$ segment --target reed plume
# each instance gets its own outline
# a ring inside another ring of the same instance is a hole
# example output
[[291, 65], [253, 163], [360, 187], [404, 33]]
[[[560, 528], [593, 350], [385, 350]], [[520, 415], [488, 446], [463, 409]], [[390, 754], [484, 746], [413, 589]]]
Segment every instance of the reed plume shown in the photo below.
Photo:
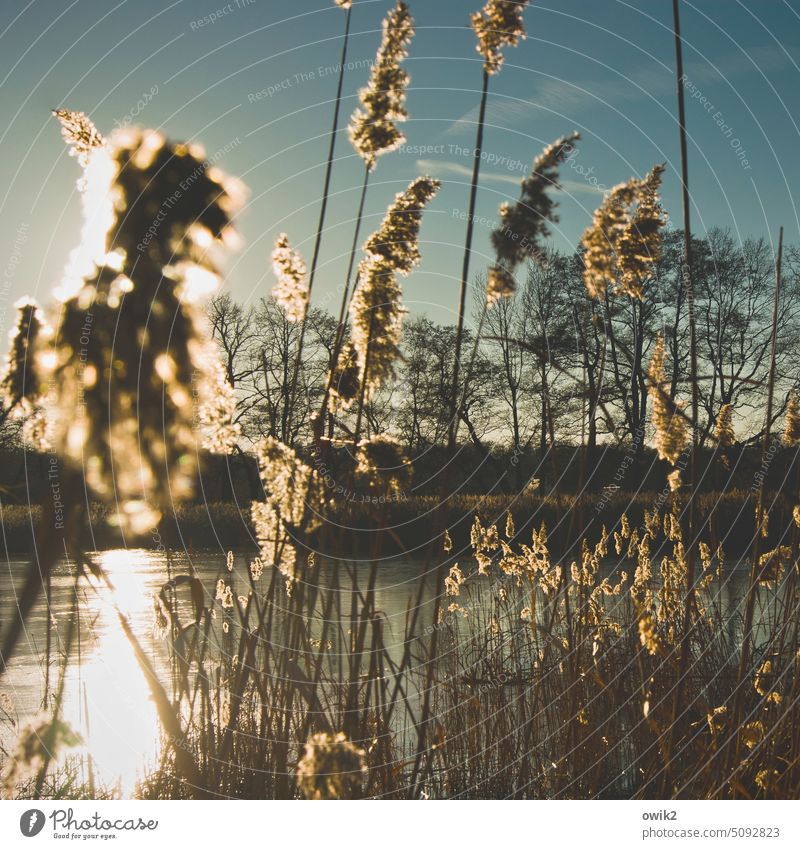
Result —
[[34, 361], [34, 353], [41, 336], [49, 332], [43, 315], [36, 302], [29, 298], [23, 298], [15, 304], [17, 311], [17, 321], [9, 336], [10, 347], [6, 359], [6, 364], [0, 387], [6, 411], [9, 411], [20, 403], [24, 414], [30, 412], [32, 407], [39, 399], [42, 391]]
[[294, 580], [297, 558], [297, 544], [305, 541], [307, 533], [319, 524], [324, 500], [322, 483], [316, 471], [304, 463], [292, 448], [269, 436], [258, 445], [256, 450], [260, 474], [266, 497], [265, 501], [251, 503], [251, 516], [263, 560], [276, 566], [289, 581]]
[[309, 290], [306, 278], [306, 266], [300, 254], [290, 247], [288, 236], [283, 232], [277, 237], [271, 257], [273, 270], [277, 280], [272, 290], [272, 296], [283, 309], [289, 322], [302, 321], [305, 317], [308, 305], [309, 295]]
[[381, 490], [383, 494], [405, 495], [406, 490], [410, 483], [412, 474], [410, 462], [397, 439], [385, 434], [360, 441], [356, 454], [357, 465], [356, 470], [367, 482], [371, 490]]
[[420, 259], [418, 239], [422, 208], [433, 198], [441, 183], [428, 177], [415, 179], [404, 192], [398, 194], [378, 230], [365, 242], [364, 249], [366, 255], [359, 266], [359, 280], [352, 299], [350, 309], [353, 345], [361, 375], [362, 391], [366, 400], [394, 373], [395, 364], [400, 355], [399, 347], [405, 310], [402, 304], [402, 292], [396, 278], [397, 273], [407, 276]]
[[663, 388], [667, 383], [664, 366], [665, 352], [663, 338], [659, 333], [648, 372], [649, 384], [648, 390], [653, 404], [652, 420], [655, 428], [655, 445], [659, 458], [666, 460], [674, 466], [688, 442], [688, 432], [681, 410]]
[[592, 225], [583, 233], [582, 244], [584, 251], [584, 280], [589, 296], [602, 299], [610, 286], [615, 293], [623, 293], [640, 300], [643, 295], [642, 280], [660, 257], [661, 243], [661, 231], [666, 222], [666, 216], [661, 206], [658, 194], [664, 170], [664, 165], [656, 165], [642, 180], [634, 178], [611, 189], [594, 215]]
[[368, 85], [359, 92], [362, 108], [356, 109], [351, 118], [349, 130], [351, 142], [370, 170], [374, 168], [378, 157], [396, 148], [405, 141], [405, 137], [396, 124], [407, 119], [405, 102], [409, 76], [400, 64], [407, 56], [407, 48], [414, 34], [414, 23], [407, 4], [399, 0], [394, 9], [390, 11], [383, 23], [382, 41], [375, 60]]
[[731, 447], [735, 441], [735, 433], [733, 423], [733, 414], [734, 410], [732, 404], [723, 404], [719, 410], [715, 424], [715, 435], [719, 446], [725, 448]]
[[1, 795], [8, 800], [14, 798], [16, 788], [29, 776], [37, 774], [45, 764], [53, 760], [61, 750], [78, 746], [82, 741], [80, 737], [65, 721], [53, 716], [41, 715], [30, 722], [21, 730], [0, 777], [0, 787]]
[[[88, 485], [99, 498], [116, 500], [118, 523], [139, 534], [157, 524], [162, 508], [191, 494], [197, 451], [198, 400], [204, 390], [192, 391], [193, 383], [212, 381], [208, 340], [198, 302], [220, 284], [213, 247], [234, 242], [232, 219], [242, 194], [239, 184], [226, 178], [196, 145], [171, 144], [155, 131], [118, 130], [106, 142], [84, 150], [83, 206], [86, 220], [81, 247], [73, 253], [60, 291], [62, 303], [53, 343], [38, 350], [36, 362], [41, 381], [55, 386], [54, 446], [70, 466], [84, 470]], [[84, 116], [73, 121], [91, 139]]]
[[517, 46], [519, 40], [525, 38], [525, 31], [523, 19], [523, 13], [530, 0], [488, 0], [482, 11], [474, 13], [470, 18], [478, 42], [475, 49], [484, 57], [484, 68], [487, 74], [495, 74], [499, 72], [505, 59], [500, 49], [505, 46]]
[[548, 194], [548, 189], [558, 189], [558, 167], [574, 149], [574, 142], [579, 139], [579, 134], [575, 132], [559, 139], [547, 147], [534, 161], [531, 174], [522, 181], [520, 199], [512, 206], [504, 201], [499, 210], [500, 225], [492, 234], [492, 241], [496, 254], [495, 264], [489, 269], [486, 287], [486, 298], [489, 305], [500, 298], [511, 296], [516, 290], [514, 272], [517, 266], [528, 258], [540, 258], [542, 250], [541, 240], [551, 235], [547, 223], [557, 223], [558, 217], [555, 212], [557, 204]]
[[365, 243], [363, 249], [365, 253], [381, 257], [399, 273], [407, 275], [421, 259], [418, 242], [419, 232], [423, 209], [436, 194], [441, 185], [440, 181], [424, 176], [415, 179], [403, 192], [397, 194], [380, 227]]
[[783, 439], [784, 444], [788, 447], [797, 447], [800, 443], [800, 404], [797, 393], [793, 391], [789, 395], [786, 411]]
[[297, 784], [306, 799], [318, 800], [349, 799], [358, 798], [361, 794], [364, 781], [368, 774], [364, 751], [349, 741], [343, 732], [335, 734], [319, 733], [312, 736], [305, 745], [305, 751], [297, 766]]
[[69, 155], [77, 158], [79, 163], [83, 168], [87, 167], [92, 154], [97, 149], [105, 146], [106, 142], [93, 123], [83, 112], [58, 109], [52, 111], [61, 125], [62, 138], [69, 148]]
[[348, 343], [340, 353], [334, 369], [326, 374], [326, 384], [328, 388], [328, 409], [331, 414], [347, 410], [355, 400], [359, 397], [360, 377], [357, 354], [352, 344]]

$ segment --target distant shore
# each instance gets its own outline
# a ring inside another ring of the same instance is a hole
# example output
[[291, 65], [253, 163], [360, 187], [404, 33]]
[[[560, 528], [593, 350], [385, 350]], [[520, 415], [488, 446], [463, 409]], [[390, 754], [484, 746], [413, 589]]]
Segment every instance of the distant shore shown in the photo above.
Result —
[[[529, 541], [532, 528], [545, 523], [553, 552], [569, 548], [583, 528], [591, 539], [600, 536], [603, 526], [611, 534], [625, 513], [631, 526], [642, 525], [645, 511], [668, 510], [673, 502], [660, 491], [630, 493], [609, 491], [587, 495], [575, 500], [574, 496], [506, 495], [460, 495], [449, 499], [440, 511], [434, 496], [413, 497], [384, 505], [379, 509], [370, 504], [349, 501], [333, 503], [328, 525], [314, 539], [322, 552], [347, 556], [367, 556], [379, 533], [382, 553], [423, 555], [440, 550], [438, 538], [446, 526], [453, 540], [455, 554], [469, 546], [470, 529], [477, 515], [483, 524], [497, 522], [504, 526], [509, 509], [513, 516], [518, 540]], [[99, 504], [92, 505], [84, 539], [85, 550], [124, 547], [181, 550], [253, 550], [257, 548], [249, 513], [249, 503], [220, 502], [190, 503], [180, 505], [151, 533], [141, 537], [124, 539], [108, 522], [109, 508]], [[713, 546], [720, 544], [729, 556], [739, 556], [750, 550], [755, 530], [755, 496], [750, 492], [739, 490], [721, 493], [709, 492], [698, 495], [699, 537]], [[3, 546], [8, 556], [33, 553], [33, 537], [42, 513], [38, 506], [0, 504]], [[765, 493], [770, 516], [768, 537], [762, 545], [762, 550], [785, 543], [794, 505], [783, 494]], [[674, 507], [680, 513], [686, 496], [678, 496]]]

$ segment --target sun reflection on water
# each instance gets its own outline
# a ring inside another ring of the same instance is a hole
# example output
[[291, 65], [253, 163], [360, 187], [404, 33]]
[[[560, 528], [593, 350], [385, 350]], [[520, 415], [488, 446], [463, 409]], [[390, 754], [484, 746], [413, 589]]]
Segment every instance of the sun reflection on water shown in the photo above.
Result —
[[159, 723], [147, 684], [130, 645], [122, 632], [113, 603], [128, 617], [146, 652], [151, 655], [155, 649], [150, 623], [152, 619], [152, 591], [148, 586], [156, 561], [152, 554], [142, 550], [112, 550], [98, 554], [97, 559], [114, 586], [113, 594], [105, 587], [98, 594], [88, 590], [85, 604], [81, 598], [81, 623], [82, 641], [89, 635], [88, 645], [83, 644], [80, 663], [74, 663], [69, 672], [65, 690], [64, 717], [80, 733], [91, 756], [96, 783], [117, 789], [125, 798], [131, 795], [146, 766], [154, 764], [159, 748]]

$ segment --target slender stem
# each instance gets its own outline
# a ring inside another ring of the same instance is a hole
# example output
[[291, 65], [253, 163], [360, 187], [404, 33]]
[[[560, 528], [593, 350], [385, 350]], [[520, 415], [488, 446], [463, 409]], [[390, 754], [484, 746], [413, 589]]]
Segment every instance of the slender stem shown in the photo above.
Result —
[[662, 780], [662, 797], [666, 796], [673, 736], [676, 721], [680, 713], [685, 680], [689, 664], [691, 619], [693, 614], [696, 541], [695, 534], [698, 439], [699, 401], [697, 345], [691, 260], [690, 198], [688, 176], [688, 159], [683, 75], [682, 41], [680, 27], [679, 0], [673, 0], [673, 10], [676, 68], [677, 96], [681, 165], [683, 232], [683, 283], [686, 294], [690, 342], [690, 375], [692, 398], [692, 447], [689, 476], [687, 569], [686, 574], [686, 596], [684, 602], [684, 620], [682, 632], [678, 672], [672, 708], [672, 721], [669, 728], [666, 752], [667, 763]]
[[336, 95], [323, 188], [322, 198], [308, 283], [308, 293], [300, 328], [300, 334], [289, 396], [289, 407], [293, 407], [302, 358], [308, 315], [318, 263], [329, 197], [340, 111], [346, 61], [349, 39], [352, 5], [346, 9], [345, 27]]
[[[340, 356], [344, 340], [346, 325], [345, 318], [351, 295], [350, 289], [357, 251], [359, 238], [370, 174], [368, 165], [365, 169], [353, 238], [350, 253], [345, 288], [343, 292], [337, 324], [334, 346], [329, 362], [329, 371], [319, 416], [317, 423], [318, 437], [324, 432], [324, 421], [331, 389], [333, 384], [334, 372]], [[353, 291], [358, 284], [357, 279]]]
[[[762, 475], [757, 492], [756, 513], [756, 525], [753, 543], [750, 574], [746, 598], [742, 637], [742, 643], [738, 673], [734, 706], [733, 728], [738, 729], [742, 710], [743, 683], [749, 674], [750, 659], [754, 612], [760, 574], [759, 566], [761, 549], [762, 529], [764, 518], [764, 488], [765, 476]], [[783, 226], [779, 232], [778, 248], [775, 266], [775, 282], [772, 321], [772, 335], [767, 390], [766, 416], [762, 452], [762, 468], [769, 466], [771, 447], [771, 430], [776, 369], [777, 331], [781, 285], [781, 277], [783, 238]], [[741, 737], [737, 735], [737, 764]]]
[[474, 227], [474, 218], [477, 196], [488, 91], [489, 73], [484, 69], [483, 80], [478, 122], [469, 205], [461, 282], [457, 331], [456, 335], [448, 445], [450, 450], [455, 449], [458, 427], [458, 390], [462, 341], [463, 336], [470, 262]]

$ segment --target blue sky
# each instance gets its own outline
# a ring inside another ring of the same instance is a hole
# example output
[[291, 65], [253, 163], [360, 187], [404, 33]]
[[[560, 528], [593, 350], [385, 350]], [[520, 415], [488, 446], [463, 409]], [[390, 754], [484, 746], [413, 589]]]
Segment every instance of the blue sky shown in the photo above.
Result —
[[[0, 11], [0, 242], [0, 324], [7, 329], [13, 319], [10, 304], [27, 292], [45, 303], [80, 232], [80, 202], [75, 190], [77, 164], [67, 156], [49, 110], [57, 105], [88, 112], [102, 132], [126, 121], [162, 129], [170, 138], [199, 140], [210, 154], [227, 150], [217, 165], [246, 182], [252, 194], [239, 222], [245, 246], [230, 260], [226, 284], [239, 300], [255, 300], [272, 286], [268, 257], [275, 235], [283, 229], [309, 258], [316, 223], [345, 15], [331, 0], [231, 0], [109, 0], [23, 0]], [[680, 222], [671, 0], [547, 0], [526, 11], [527, 40], [506, 52], [506, 66], [491, 82], [483, 175], [477, 213], [475, 273], [489, 261], [489, 226], [502, 200], [517, 198], [519, 181], [542, 146], [576, 128], [584, 137], [565, 176], [554, 246], [573, 248], [601, 198], [600, 190], [666, 161], [664, 202], [675, 224]], [[800, 237], [800, 217], [792, 194], [799, 175], [800, 10], [783, 1], [698, 0], [682, 4], [694, 232], [725, 225], [743, 238], [752, 234], [774, 237], [781, 223], [791, 243]], [[452, 321], [456, 305], [477, 102], [482, 70], [468, 18], [481, 0], [409, 0], [418, 30], [406, 65], [411, 75], [406, 132], [409, 149], [382, 157], [371, 181], [364, 236], [374, 229], [393, 195], [421, 172], [442, 178], [444, 187], [426, 214], [421, 235], [423, 262], [404, 285], [407, 306], [440, 321]], [[363, 168], [341, 130], [317, 293], [325, 305], [343, 276]], [[376, 49], [389, 0], [355, 0], [343, 116], [351, 114]]]

